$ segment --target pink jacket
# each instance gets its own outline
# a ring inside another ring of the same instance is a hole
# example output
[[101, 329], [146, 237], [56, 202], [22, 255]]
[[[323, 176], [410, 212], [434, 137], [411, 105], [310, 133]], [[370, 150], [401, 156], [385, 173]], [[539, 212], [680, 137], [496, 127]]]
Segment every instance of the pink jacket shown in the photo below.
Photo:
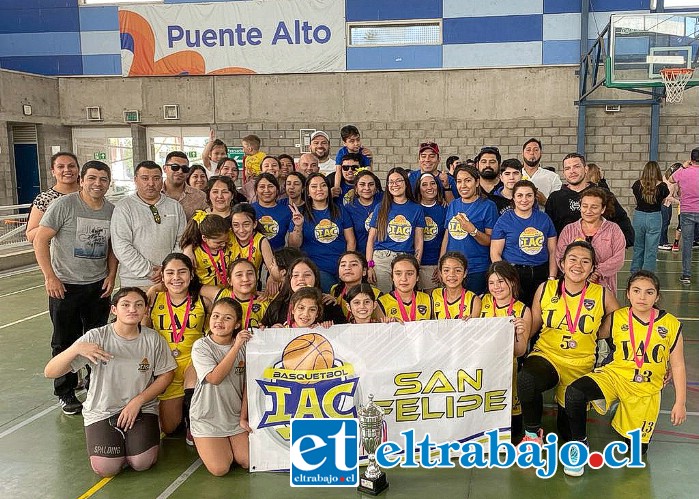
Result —
[[[597, 262], [596, 270], [600, 277], [599, 284], [606, 287], [616, 294], [617, 288], [617, 272], [623, 267], [625, 255], [625, 237], [622, 231], [616, 223], [604, 219], [602, 224], [592, 239], [592, 245], [595, 250]], [[559, 236], [557, 244], [556, 259], [559, 263], [567, 245], [577, 240], [586, 240], [581, 227], [581, 219], [565, 226]]]

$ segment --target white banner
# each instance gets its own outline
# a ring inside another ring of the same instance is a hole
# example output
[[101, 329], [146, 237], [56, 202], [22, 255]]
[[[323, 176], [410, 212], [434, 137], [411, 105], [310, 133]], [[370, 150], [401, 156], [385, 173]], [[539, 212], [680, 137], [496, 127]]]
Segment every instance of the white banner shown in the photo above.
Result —
[[386, 439], [401, 442], [401, 431], [414, 429], [416, 443], [428, 432], [434, 442], [479, 440], [486, 431], [494, 429], [510, 432], [514, 330], [509, 318], [421, 321], [404, 324], [339, 325], [326, 329], [268, 329], [256, 332], [247, 345], [246, 361], [249, 419], [253, 432], [250, 436], [250, 469], [254, 471], [289, 470], [289, 420], [293, 418], [356, 417], [356, 408], [367, 403], [369, 393], [374, 395], [374, 401], [386, 411]]
[[322, 72], [345, 71], [345, 2], [334, 0], [252, 0], [239, 2], [156, 5], [132, 5], [118, 8], [121, 39], [122, 71], [123, 76], [202, 74], [255, 74]]

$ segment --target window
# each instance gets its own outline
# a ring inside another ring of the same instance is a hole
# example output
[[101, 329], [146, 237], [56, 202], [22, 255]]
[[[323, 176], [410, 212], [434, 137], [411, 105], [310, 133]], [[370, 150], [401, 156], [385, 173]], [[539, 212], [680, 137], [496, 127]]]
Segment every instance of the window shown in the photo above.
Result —
[[107, 163], [111, 169], [112, 183], [109, 194], [116, 195], [132, 191], [134, 187], [133, 180], [133, 143], [130, 128], [125, 128], [97, 127], [93, 128], [73, 128], [73, 150], [77, 156], [81, 165], [86, 161], [96, 159]]
[[442, 26], [440, 20], [427, 20], [423, 21], [413, 21], [365, 23], [358, 23], [348, 24], [348, 34], [349, 46], [354, 47], [383, 46], [422, 45], [438, 45], [442, 43]]

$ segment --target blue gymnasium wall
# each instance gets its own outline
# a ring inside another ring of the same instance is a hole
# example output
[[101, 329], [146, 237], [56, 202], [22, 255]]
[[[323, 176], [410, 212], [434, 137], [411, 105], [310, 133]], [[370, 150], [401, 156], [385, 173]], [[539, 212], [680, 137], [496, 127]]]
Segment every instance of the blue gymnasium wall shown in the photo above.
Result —
[[[580, 19], [580, 0], [346, 0], [347, 22], [419, 19], [443, 19], [443, 44], [394, 47], [348, 47], [347, 52], [347, 70], [360, 70], [493, 67], [575, 64], [579, 59]], [[50, 75], [121, 75], [120, 41], [116, 6], [78, 6], [78, 0], [1, 0], [0, 5], [0, 68]], [[597, 32], [605, 27], [612, 12], [629, 11], [648, 12], [650, 0], [591, 0], [588, 38], [594, 39]], [[197, 3], [197, 0], [165, 0], [165, 3]], [[209, 2], [226, 0], [200, 0]]]

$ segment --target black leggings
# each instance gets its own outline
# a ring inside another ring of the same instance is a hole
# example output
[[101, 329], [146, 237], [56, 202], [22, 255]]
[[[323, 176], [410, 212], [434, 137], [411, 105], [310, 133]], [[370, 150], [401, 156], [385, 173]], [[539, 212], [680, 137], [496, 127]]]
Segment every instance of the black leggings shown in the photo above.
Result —
[[[524, 360], [522, 368], [518, 374], [518, 396], [521, 401], [524, 430], [535, 433], [541, 428], [541, 424], [543, 412], [543, 393], [555, 387], [559, 381], [559, 376], [551, 363], [542, 357], [536, 356], [530, 356]], [[570, 433], [567, 414], [564, 408], [558, 405], [557, 418], [557, 431], [559, 438], [566, 441], [570, 439]]]
[[[604, 399], [604, 395], [598, 384], [591, 378], [587, 376], [583, 376], [575, 381], [566, 389], [565, 398], [565, 410], [569, 420], [571, 436], [572, 440], [581, 441], [586, 439], [587, 406], [590, 401]], [[648, 444], [643, 443], [642, 446], [642, 454], [645, 454], [648, 448]], [[630, 441], [627, 437], [622, 437], [625, 442], [629, 445]]]

